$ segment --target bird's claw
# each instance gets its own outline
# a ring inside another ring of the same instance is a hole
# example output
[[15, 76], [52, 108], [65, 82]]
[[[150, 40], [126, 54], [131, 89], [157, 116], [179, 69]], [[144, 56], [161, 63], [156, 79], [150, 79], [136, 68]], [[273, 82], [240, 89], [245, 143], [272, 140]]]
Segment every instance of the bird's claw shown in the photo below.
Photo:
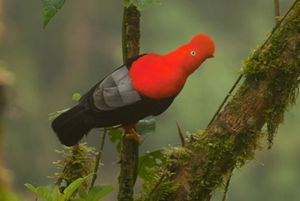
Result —
[[125, 137], [128, 139], [133, 139], [139, 143], [137, 144], [141, 144], [141, 141], [140, 136], [133, 128], [131, 129], [130, 129], [128, 133], [125, 134]]

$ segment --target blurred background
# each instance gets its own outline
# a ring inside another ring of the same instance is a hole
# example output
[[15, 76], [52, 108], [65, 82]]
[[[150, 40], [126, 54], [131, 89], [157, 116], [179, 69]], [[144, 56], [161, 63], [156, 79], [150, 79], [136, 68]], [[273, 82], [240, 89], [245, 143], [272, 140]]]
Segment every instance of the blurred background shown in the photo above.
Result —
[[[53, 19], [45, 30], [42, 29], [42, 10], [40, 1], [0, 0], [0, 67], [9, 71], [14, 75], [9, 74], [10, 85], [5, 89], [7, 106], [4, 113], [3, 128], [4, 161], [12, 176], [12, 189], [25, 199], [33, 201], [33, 194], [24, 188], [24, 183], [46, 185], [55, 182], [47, 177], [53, 175], [56, 170], [52, 163], [61, 157], [54, 150], [63, 148], [51, 129], [47, 114], [76, 104], [71, 99], [73, 93], [78, 92], [82, 94], [107, 74], [122, 64], [121, 43], [122, 0], [87, 1], [77, 0], [67, 1], [63, 8]], [[167, 112], [156, 118], [157, 122], [156, 133], [150, 136], [141, 148], [141, 153], [166, 147], [170, 144], [179, 146], [180, 142], [177, 132], [176, 121], [178, 121], [183, 131], [192, 131], [205, 128], [219, 105], [237, 78], [243, 61], [266, 37], [274, 25], [274, 9], [272, 0], [228, 0], [224, 1], [218, 0], [203, 1], [195, 0], [184, 1], [180, 0], [162, 1], [162, 5], [155, 6], [142, 12], [141, 29], [141, 52], [164, 54], [190, 41], [193, 36], [199, 33], [205, 33], [212, 37], [216, 45], [215, 58], [206, 61], [189, 79], [184, 89]], [[263, 201], [267, 200], [278, 201], [291, 201], [300, 200], [300, 148], [299, 128], [300, 107], [292, 107], [286, 114], [285, 123], [280, 127], [272, 149], [257, 152], [256, 160], [250, 162], [240, 170], [235, 170], [228, 195], [229, 201]], [[113, 144], [107, 140], [103, 155], [104, 166], [100, 170], [100, 182], [111, 184], [117, 187], [118, 165], [118, 154]], [[90, 146], [98, 147], [101, 132], [93, 132], [86, 140]], [[281, 13], [286, 11], [292, 3], [292, 0], [281, 0]], [[107, 201], [116, 201], [116, 191], [103, 200]]]

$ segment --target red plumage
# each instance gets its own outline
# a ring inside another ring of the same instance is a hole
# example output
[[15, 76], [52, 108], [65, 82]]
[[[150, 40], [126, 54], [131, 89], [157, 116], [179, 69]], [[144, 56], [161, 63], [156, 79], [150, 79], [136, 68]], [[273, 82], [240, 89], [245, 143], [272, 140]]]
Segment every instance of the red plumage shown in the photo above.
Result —
[[203, 34], [199, 34], [192, 39], [189, 43], [180, 47], [176, 50], [165, 55], [153, 54], [141, 55], [138, 57], [129, 59], [127, 64], [123, 65], [107, 76], [88, 91], [80, 100], [78, 104], [55, 119], [52, 123], [52, 127], [55, 132], [62, 143], [68, 146], [74, 145], [86, 134], [93, 128], [100, 128], [121, 125], [125, 129], [132, 129], [130, 136], [139, 142], [139, 138], [132, 128], [139, 120], [151, 115], [158, 115], [165, 111], [171, 104], [177, 95], [182, 89], [189, 75], [195, 71], [207, 58], [212, 57], [215, 49], [214, 43], [209, 36]]
[[199, 34], [192, 39], [191, 42], [178, 48], [178, 49], [165, 55], [153, 54], [149, 54], [142, 57], [133, 63], [129, 73], [134, 88], [143, 95], [150, 98], [157, 99], [165, 98], [171, 96], [176, 96], [180, 92], [184, 85], [188, 76], [197, 69], [206, 58], [212, 57], [215, 49], [214, 43], [210, 37], [203, 34]]

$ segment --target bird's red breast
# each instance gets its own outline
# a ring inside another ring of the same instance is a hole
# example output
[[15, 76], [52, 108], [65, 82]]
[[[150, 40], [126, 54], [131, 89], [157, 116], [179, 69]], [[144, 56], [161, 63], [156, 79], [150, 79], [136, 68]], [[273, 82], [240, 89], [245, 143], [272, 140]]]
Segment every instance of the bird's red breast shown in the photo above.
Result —
[[149, 54], [142, 57], [135, 61], [132, 65], [129, 72], [133, 87], [144, 96], [155, 99], [160, 99], [175, 96], [182, 90], [188, 76], [198, 68], [205, 59], [213, 56], [215, 47], [212, 39], [208, 36], [203, 34], [199, 34], [192, 39], [191, 42], [178, 48], [178, 49], [165, 55], [153, 54]]

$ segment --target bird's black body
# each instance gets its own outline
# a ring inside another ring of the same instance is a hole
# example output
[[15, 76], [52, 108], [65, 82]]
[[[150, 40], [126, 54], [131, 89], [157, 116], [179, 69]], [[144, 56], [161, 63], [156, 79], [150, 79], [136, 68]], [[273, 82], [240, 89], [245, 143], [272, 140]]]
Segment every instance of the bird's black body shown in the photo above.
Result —
[[138, 93], [133, 87], [128, 72], [133, 62], [143, 55], [128, 60], [127, 65], [123, 65], [98, 83], [92, 88], [80, 99], [79, 104], [62, 114], [53, 121], [52, 126], [62, 144], [69, 146], [76, 144], [79, 140], [93, 128], [99, 128], [119, 125], [126, 126], [134, 123], [150, 115], [159, 115], [167, 109], [174, 100], [175, 96], [157, 100], [155, 99], [148, 98]]

